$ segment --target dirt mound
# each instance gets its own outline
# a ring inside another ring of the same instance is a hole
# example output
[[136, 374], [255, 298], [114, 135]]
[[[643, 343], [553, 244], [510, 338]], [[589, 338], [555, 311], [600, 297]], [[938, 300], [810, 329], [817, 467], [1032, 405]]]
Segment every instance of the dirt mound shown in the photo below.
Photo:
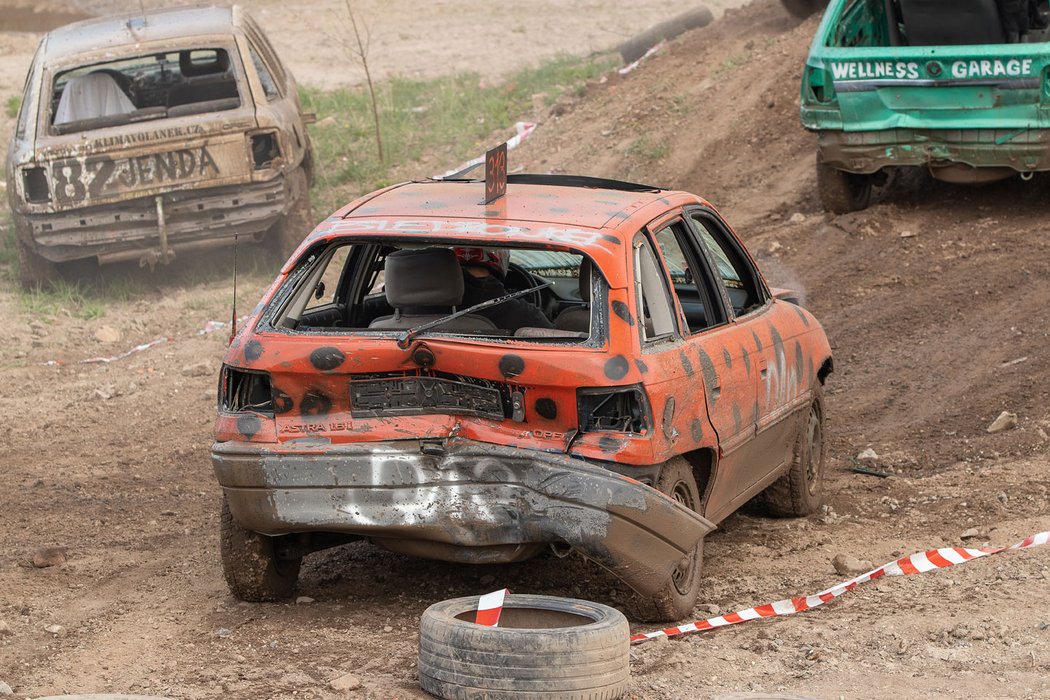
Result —
[[44, 3], [10, 4], [5, 2], [0, 15], [0, 32], [26, 32], [37, 33], [49, 31], [60, 26], [88, 18], [93, 15], [73, 10], [63, 5], [54, 6]]

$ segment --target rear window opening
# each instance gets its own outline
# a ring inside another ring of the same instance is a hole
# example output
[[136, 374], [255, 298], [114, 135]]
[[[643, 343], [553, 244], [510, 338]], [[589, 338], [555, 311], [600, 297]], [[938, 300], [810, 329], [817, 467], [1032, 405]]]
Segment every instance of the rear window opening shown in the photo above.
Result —
[[289, 276], [286, 292], [276, 298], [284, 300], [271, 323], [278, 329], [304, 333], [359, 333], [392, 335], [404, 341], [407, 336], [446, 335], [556, 343], [584, 343], [597, 334], [601, 304], [591, 303], [606, 298], [606, 283], [589, 258], [573, 252], [508, 247], [483, 247], [450, 242], [396, 243], [389, 241], [336, 243], [312, 255]]
[[856, 0], [846, 5], [829, 45], [843, 47], [929, 46], [1033, 43], [1050, 41], [1050, 9], [1043, 0], [918, 0]]
[[201, 48], [165, 52], [81, 66], [57, 73], [51, 90], [50, 121], [52, 133], [65, 134], [143, 121], [236, 109], [242, 104], [228, 50], [219, 48]]

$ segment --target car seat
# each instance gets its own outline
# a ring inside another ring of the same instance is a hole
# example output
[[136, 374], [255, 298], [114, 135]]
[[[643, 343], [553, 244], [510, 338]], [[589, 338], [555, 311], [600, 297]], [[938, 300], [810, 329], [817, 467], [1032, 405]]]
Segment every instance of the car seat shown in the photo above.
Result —
[[95, 71], [85, 75], [77, 76], [68, 80], [63, 89], [55, 112], [54, 125], [130, 113], [135, 111], [136, 107], [110, 74], [100, 71]]
[[[448, 248], [401, 249], [386, 256], [384, 287], [385, 300], [395, 309], [394, 315], [381, 317], [371, 322], [369, 329], [409, 329], [441, 318], [455, 311], [462, 302], [464, 291], [463, 273], [453, 251]], [[498, 332], [497, 326], [486, 317], [474, 314], [468, 314], [438, 325], [437, 329], [448, 332]]]
[[557, 330], [580, 332], [589, 332], [591, 315], [590, 307], [592, 282], [592, 264], [589, 259], [583, 257], [579, 269], [579, 290], [580, 298], [584, 302], [582, 306], [574, 306], [564, 310], [556, 317], [554, 325]]
[[908, 44], [913, 46], [968, 45], [1006, 43], [1007, 39], [998, 3], [994, 0], [900, 0], [900, 12]]
[[230, 73], [230, 60], [226, 51], [217, 51], [215, 61], [199, 65], [192, 63], [190, 51], [182, 51], [179, 58], [180, 70], [186, 81], [172, 88], [167, 97], [167, 106], [174, 107], [195, 103], [229, 99], [238, 97], [236, 81]]

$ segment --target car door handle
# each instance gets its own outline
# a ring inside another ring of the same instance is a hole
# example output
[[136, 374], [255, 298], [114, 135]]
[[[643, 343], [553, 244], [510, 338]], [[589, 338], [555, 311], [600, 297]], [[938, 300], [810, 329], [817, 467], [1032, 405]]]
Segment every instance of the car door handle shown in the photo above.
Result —
[[759, 373], [761, 378], [766, 378], [768, 375], [768, 363], [763, 360], [759, 362]]

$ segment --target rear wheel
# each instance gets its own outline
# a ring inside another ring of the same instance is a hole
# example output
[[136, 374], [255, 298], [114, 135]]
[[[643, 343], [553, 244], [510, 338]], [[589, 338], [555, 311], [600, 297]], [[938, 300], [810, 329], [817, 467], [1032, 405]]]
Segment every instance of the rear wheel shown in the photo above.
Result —
[[[656, 595], [647, 596], [635, 595], [628, 605], [633, 618], [641, 621], [667, 622], [680, 620], [692, 615], [699, 593], [701, 572], [703, 561], [703, 540], [701, 539], [693, 550], [679, 561], [670, 578]], [[699, 513], [700, 495], [691, 466], [684, 458], [678, 457], [667, 462], [663, 467], [659, 478], [653, 487], [689, 509]]]
[[232, 594], [242, 600], [252, 602], [274, 601], [289, 598], [293, 594], [300, 570], [301, 558], [279, 558], [277, 552], [275, 539], [241, 527], [233, 517], [227, 500], [224, 494], [222, 502], [220, 521], [220, 552], [224, 576]]
[[821, 202], [825, 210], [837, 214], [842, 214], [865, 209], [870, 203], [874, 176], [870, 175], [845, 172], [817, 160], [817, 187]]
[[824, 408], [821, 384], [814, 386], [814, 395], [808, 414], [800, 426], [795, 445], [790, 469], [756, 498], [756, 505], [765, 513], [779, 517], [801, 517], [815, 513], [823, 503], [825, 453], [823, 436], [824, 420]]
[[268, 236], [271, 249], [276, 257], [279, 257], [282, 263], [288, 259], [302, 241], [312, 230], [314, 223], [313, 212], [309, 197], [308, 176], [303, 168], [298, 168], [288, 176], [291, 180], [289, 189], [293, 196], [297, 196], [295, 202], [286, 214], [273, 226]]
[[58, 279], [60, 273], [56, 264], [39, 255], [26, 243], [16, 235], [16, 246], [19, 263], [19, 279], [24, 289], [29, 290], [48, 286]]

